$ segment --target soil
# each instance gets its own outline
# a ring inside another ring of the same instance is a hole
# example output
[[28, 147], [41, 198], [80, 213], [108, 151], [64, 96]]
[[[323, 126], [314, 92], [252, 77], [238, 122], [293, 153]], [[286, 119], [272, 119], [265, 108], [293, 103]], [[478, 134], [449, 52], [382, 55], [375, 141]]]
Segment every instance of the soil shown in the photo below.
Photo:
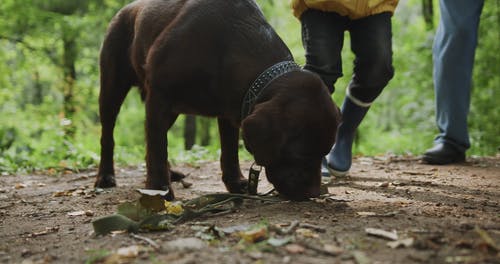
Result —
[[[139, 198], [136, 189], [144, 187], [144, 166], [120, 168], [116, 171], [119, 187], [106, 190], [94, 190], [95, 171], [56, 173], [52, 171], [30, 175], [0, 175], [0, 263], [315, 263], [500, 263], [500, 156], [493, 157], [471, 158], [464, 164], [441, 166], [424, 165], [415, 157], [377, 156], [373, 157], [356, 157], [349, 177], [332, 180], [328, 187], [329, 194], [319, 199], [303, 202], [264, 203], [259, 201], [248, 201], [231, 213], [209, 215], [178, 225], [171, 231], [142, 232], [134, 236], [123, 231], [104, 236], [93, 235], [92, 220], [115, 213], [118, 204]], [[174, 183], [177, 199], [189, 199], [205, 194], [224, 191], [218, 162], [203, 162], [195, 165], [177, 164], [174, 168], [188, 174], [187, 181], [194, 184], [186, 189], [179, 183]], [[210, 235], [211, 230], [247, 228], [258, 223], [268, 229], [267, 235], [282, 243], [272, 243], [268, 240], [244, 242], [238, 232], [227, 232], [225, 236]], [[261, 174], [258, 192], [263, 193], [272, 188]], [[248, 170], [250, 162], [241, 162], [245, 174]]]

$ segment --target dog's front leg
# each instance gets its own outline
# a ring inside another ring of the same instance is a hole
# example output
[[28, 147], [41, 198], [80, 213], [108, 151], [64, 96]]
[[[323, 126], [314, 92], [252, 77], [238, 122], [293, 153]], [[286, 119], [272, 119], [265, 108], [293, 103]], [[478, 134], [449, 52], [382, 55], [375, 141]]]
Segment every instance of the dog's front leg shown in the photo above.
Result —
[[168, 141], [166, 136], [168, 130], [175, 121], [177, 117], [177, 114], [173, 114], [169, 109], [168, 105], [162, 97], [150, 92], [147, 97], [146, 102], [146, 142], [147, 150], [146, 159], [147, 173], [146, 188], [160, 190], [169, 190], [167, 197], [168, 200], [172, 200], [175, 198], [173, 190], [171, 187], [170, 172], [167, 160], [168, 159], [167, 148]]
[[247, 181], [242, 175], [239, 164], [238, 151], [239, 128], [234, 126], [231, 122], [225, 119], [219, 118], [218, 121], [221, 149], [221, 154], [220, 161], [222, 173], [222, 179], [228, 191], [232, 193], [246, 193]]

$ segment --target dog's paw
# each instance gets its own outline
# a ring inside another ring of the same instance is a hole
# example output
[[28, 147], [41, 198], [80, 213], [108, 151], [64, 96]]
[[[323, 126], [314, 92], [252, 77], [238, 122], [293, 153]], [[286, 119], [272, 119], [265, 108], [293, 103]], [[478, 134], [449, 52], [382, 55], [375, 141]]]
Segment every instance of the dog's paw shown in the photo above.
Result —
[[164, 198], [168, 201], [171, 201], [175, 200], [175, 196], [171, 188], [170, 189], [169, 191]]
[[170, 170], [170, 175], [172, 183], [173, 182], [177, 181], [178, 182], [182, 181], [185, 177], [186, 179], [186, 175], [180, 172], [174, 170]]
[[98, 174], [97, 177], [94, 187], [99, 188], [107, 188], [116, 187], [115, 175], [113, 174], [103, 174], [105, 175]]
[[225, 185], [227, 190], [231, 193], [241, 193], [239, 194], [247, 193], [248, 185], [248, 180], [246, 179], [240, 179], [236, 181], [230, 181], [224, 182]]

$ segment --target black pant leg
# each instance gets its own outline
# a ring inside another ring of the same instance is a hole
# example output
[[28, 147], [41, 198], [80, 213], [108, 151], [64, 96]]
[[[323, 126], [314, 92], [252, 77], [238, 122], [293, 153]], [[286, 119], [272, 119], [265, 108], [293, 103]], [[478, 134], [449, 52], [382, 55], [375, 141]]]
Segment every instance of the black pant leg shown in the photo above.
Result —
[[313, 9], [309, 9], [303, 13], [301, 17], [302, 31], [302, 40], [305, 50], [306, 64], [303, 68], [319, 74], [332, 94], [335, 90], [334, 85], [337, 79], [342, 76], [342, 68], [341, 51], [343, 47], [344, 37], [344, 32], [347, 26], [348, 18], [340, 16], [336, 13], [319, 11]]
[[391, 13], [383, 13], [352, 21], [348, 30], [351, 36], [351, 49], [355, 55], [353, 75], [349, 87], [350, 94], [357, 99], [365, 103], [371, 103], [377, 98], [394, 75], [394, 69], [392, 63], [392, 36]]

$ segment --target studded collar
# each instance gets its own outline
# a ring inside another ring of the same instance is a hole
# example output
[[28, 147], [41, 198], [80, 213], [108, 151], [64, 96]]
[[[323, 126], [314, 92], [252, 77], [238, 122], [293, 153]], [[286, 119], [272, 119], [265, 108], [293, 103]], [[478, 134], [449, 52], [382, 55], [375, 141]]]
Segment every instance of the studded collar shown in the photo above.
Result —
[[256, 101], [264, 89], [274, 80], [283, 75], [292, 71], [299, 70], [302, 68], [293, 61], [284, 61], [277, 63], [268, 68], [258, 76], [246, 93], [242, 103], [241, 116], [241, 120], [242, 120], [251, 113], [252, 110]]

